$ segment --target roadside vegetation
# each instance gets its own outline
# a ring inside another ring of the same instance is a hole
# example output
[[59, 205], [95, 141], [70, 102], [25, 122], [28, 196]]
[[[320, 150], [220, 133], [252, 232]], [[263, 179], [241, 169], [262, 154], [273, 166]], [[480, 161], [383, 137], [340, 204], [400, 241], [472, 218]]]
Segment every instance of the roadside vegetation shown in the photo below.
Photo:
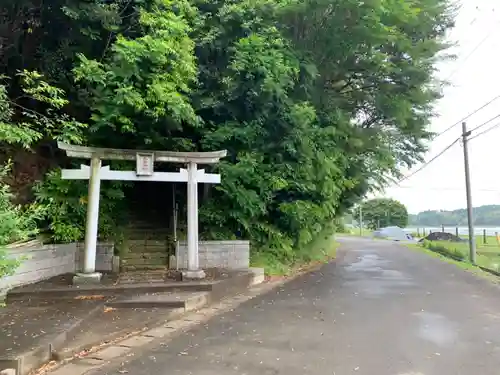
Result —
[[292, 258], [284, 258], [278, 254], [262, 251], [253, 251], [251, 259], [251, 266], [256, 267], [263, 267], [267, 276], [287, 276], [301, 270], [302, 268], [314, 266], [320, 264], [327, 263], [335, 258], [338, 244], [335, 240], [335, 231], [333, 226], [322, 231], [315, 239], [300, 249], [294, 252]]
[[[476, 239], [476, 265], [495, 272], [500, 272], [500, 245], [495, 237], [486, 237], [486, 242], [484, 242], [482, 237]], [[457, 261], [471, 264], [470, 263], [469, 252], [469, 246], [468, 242], [434, 241], [429, 241], [425, 240], [417, 246], [419, 246]]]
[[4, 246], [31, 238], [38, 233], [37, 221], [40, 217], [40, 212], [32, 205], [23, 207], [13, 203], [13, 195], [9, 186], [4, 182], [4, 178], [8, 175], [10, 165], [5, 165], [0, 171], [0, 278], [13, 274], [16, 269], [20, 264], [21, 259], [9, 257]]

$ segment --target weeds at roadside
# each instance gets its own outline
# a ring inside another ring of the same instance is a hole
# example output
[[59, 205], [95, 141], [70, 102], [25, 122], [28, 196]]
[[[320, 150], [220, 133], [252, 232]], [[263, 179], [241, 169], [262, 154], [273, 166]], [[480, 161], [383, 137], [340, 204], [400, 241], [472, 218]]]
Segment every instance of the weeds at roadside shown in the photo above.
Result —
[[466, 255], [461, 248], [454, 246], [454, 244], [450, 242], [451, 243], [434, 242], [425, 240], [422, 242], [422, 246], [430, 250], [458, 261], [463, 261], [466, 259]]
[[330, 260], [335, 258], [336, 254], [336, 250], [338, 245], [331, 230], [326, 230], [317, 235], [316, 239], [296, 252], [294, 258], [291, 260], [279, 258], [274, 254], [270, 252], [258, 251], [254, 252], [251, 256], [251, 267], [264, 267], [266, 276], [288, 276], [309, 267], [322, 263], [326, 263]]

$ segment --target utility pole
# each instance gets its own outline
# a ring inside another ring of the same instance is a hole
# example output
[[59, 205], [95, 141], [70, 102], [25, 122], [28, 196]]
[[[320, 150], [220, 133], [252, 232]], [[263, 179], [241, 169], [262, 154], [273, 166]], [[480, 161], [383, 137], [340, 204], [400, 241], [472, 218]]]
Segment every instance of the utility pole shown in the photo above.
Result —
[[363, 220], [362, 211], [362, 207], [360, 204], [359, 209], [359, 220], [360, 232], [360, 236], [364, 235], [363, 234], [362, 231], [363, 233]]
[[466, 122], [462, 122], [462, 135], [464, 155], [464, 166], [465, 176], [466, 190], [467, 208], [468, 224], [469, 240], [470, 260], [472, 264], [476, 264], [476, 246], [474, 230], [473, 217], [473, 210], [471, 193], [470, 172], [469, 166], [468, 145], [468, 138], [471, 132], [467, 130]]

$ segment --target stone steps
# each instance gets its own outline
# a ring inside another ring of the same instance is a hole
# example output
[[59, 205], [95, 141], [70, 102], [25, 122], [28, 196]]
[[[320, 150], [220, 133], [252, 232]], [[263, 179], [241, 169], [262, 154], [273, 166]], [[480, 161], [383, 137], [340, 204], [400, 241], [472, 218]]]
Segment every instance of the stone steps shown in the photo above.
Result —
[[189, 293], [212, 292], [211, 299], [217, 300], [227, 295], [231, 295], [245, 289], [254, 282], [254, 277], [255, 273], [251, 271], [228, 272], [227, 274], [211, 274], [215, 271], [207, 270], [207, 280], [193, 281], [182, 281], [168, 280], [152, 279], [152, 281], [139, 283], [133, 282], [133, 276], [130, 283], [125, 282], [121, 284], [117, 282], [111, 285], [87, 285], [75, 286], [71, 285], [63, 286], [51, 286], [41, 288], [36, 285], [13, 289], [7, 293], [7, 303], [14, 301], [23, 301], [28, 304], [36, 304], [43, 300], [102, 300], [103, 302], [107, 300], [115, 300], [121, 297], [129, 297], [139, 295], [186, 292]]
[[135, 283], [128, 284], [106, 285], [84, 285], [77, 287], [56, 287], [48, 289], [34, 290], [27, 288], [20, 290], [11, 290], [7, 295], [7, 302], [14, 301], [24, 301], [29, 304], [42, 300], [56, 299], [59, 300], [68, 299], [66, 300], [98, 299], [105, 300], [111, 298], [122, 296], [132, 296], [140, 294], [170, 292], [197, 292], [212, 291], [217, 283], [209, 282], [178, 282], [174, 281], [168, 282], [156, 282], [135, 284]]
[[170, 271], [163, 265], [160, 269], [150, 270], [146, 272], [142, 271], [135, 271], [133, 270], [126, 272], [121, 273], [116, 283], [122, 285], [125, 284], [133, 284], [148, 283], [163, 282], [175, 280], [180, 280], [180, 273], [176, 272]]
[[146, 271], [148, 272], [155, 271], [164, 270], [168, 267], [167, 266], [166, 264], [146, 264], [122, 263], [121, 267], [120, 268], [122, 272]]

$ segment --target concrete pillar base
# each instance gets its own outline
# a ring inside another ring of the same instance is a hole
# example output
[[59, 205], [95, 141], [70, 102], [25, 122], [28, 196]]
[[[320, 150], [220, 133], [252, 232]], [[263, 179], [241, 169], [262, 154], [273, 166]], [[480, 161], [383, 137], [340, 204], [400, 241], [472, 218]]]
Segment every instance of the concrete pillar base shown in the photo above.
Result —
[[206, 276], [205, 272], [204, 271], [200, 269], [201, 270], [186, 270], [182, 271], [182, 279], [184, 280], [188, 279], [187, 280], [191, 279], [192, 280], [200, 280], [205, 278]]
[[257, 285], [263, 283], [265, 280], [265, 275], [264, 268], [249, 268], [249, 270], [253, 275], [252, 285]]
[[92, 273], [77, 273], [73, 278], [73, 285], [79, 285], [100, 284], [102, 275], [103, 274], [96, 272]]

